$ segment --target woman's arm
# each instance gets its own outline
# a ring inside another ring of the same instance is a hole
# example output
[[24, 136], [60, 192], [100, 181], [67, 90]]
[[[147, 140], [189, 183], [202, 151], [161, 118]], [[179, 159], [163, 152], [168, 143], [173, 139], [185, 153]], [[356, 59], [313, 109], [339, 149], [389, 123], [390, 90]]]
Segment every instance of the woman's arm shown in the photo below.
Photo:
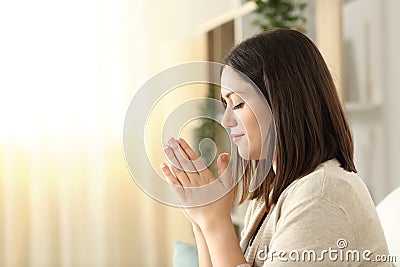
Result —
[[[197, 245], [199, 260], [199, 267], [226, 266], [232, 267], [241, 265], [246, 263], [241, 250], [232, 224], [231, 228], [225, 226], [221, 226], [222, 230], [218, 230], [218, 226], [212, 227], [206, 232], [207, 240], [198, 226], [193, 226], [193, 230], [195, 235]], [[211, 248], [209, 251], [209, 246]]]
[[193, 230], [195, 237], [197, 246], [199, 262], [199, 267], [212, 267], [211, 259], [210, 256], [206, 241], [200, 229], [197, 225], [193, 225]]
[[[173, 192], [182, 206], [186, 214], [191, 222], [198, 227], [202, 235], [197, 234], [196, 239], [200, 250], [199, 253], [201, 264], [210, 263], [216, 267], [234, 267], [246, 263], [237, 238], [231, 218], [231, 211], [234, 201], [233, 182], [228, 167], [229, 162], [227, 154], [220, 154], [217, 160], [218, 170], [218, 179], [212, 173], [199, 158], [198, 156], [183, 139], [179, 139], [179, 144], [174, 138], [170, 138], [168, 142], [168, 146], [164, 147], [165, 154], [171, 164], [171, 168], [162, 163], [161, 168], [165, 177], [172, 185]], [[208, 250], [210, 261], [208, 259], [206, 252]]]
[[234, 228], [232, 221], [227, 219], [203, 227], [202, 232], [204, 236], [209, 250], [210, 256], [213, 266], [222, 267], [233, 267], [238, 266], [242, 264], [246, 264], [246, 261], [241, 250]]

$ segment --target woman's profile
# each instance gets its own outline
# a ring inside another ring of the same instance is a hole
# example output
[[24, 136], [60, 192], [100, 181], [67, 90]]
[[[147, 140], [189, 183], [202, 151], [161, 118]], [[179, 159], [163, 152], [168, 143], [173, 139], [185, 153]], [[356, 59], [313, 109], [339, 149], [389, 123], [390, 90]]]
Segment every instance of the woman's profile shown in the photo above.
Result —
[[[309, 38], [295, 30], [275, 29], [254, 36], [233, 47], [226, 56], [221, 76], [221, 99], [225, 106], [225, 112], [221, 124], [229, 130], [235, 145], [235, 154], [231, 155], [232, 173], [228, 171], [228, 154], [221, 154], [218, 158], [218, 174], [222, 187], [229, 191], [225, 196], [208, 204], [184, 210], [193, 227], [198, 251], [200, 267], [215, 266], [314, 266], [390, 266], [390, 263], [379, 262], [379, 256], [389, 255], [386, 242], [373, 202], [366, 186], [357, 174], [353, 159], [353, 142], [350, 129], [331, 75], [325, 62], [317, 48]], [[208, 184], [217, 178], [198, 161], [199, 157], [184, 140], [171, 138], [164, 148], [165, 155], [173, 165], [162, 164], [161, 169], [166, 179], [182, 191], [176, 193], [184, 200], [193, 197], [185, 188], [196, 187]], [[237, 238], [231, 218], [231, 209], [237, 196], [239, 203], [250, 200], [240, 239]], [[275, 148], [272, 156], [265, 153], [265, 134], [272, 122], [274, 126], [274, 137], [267, 140], [274, 142]], [[252, 161], [259, 168], [264, 160], [273, 162], [273, 167], [255, 173], [253, 164], [244, 164]], [[229, 176], [241, 180], [234, 190], [229, 190]]]

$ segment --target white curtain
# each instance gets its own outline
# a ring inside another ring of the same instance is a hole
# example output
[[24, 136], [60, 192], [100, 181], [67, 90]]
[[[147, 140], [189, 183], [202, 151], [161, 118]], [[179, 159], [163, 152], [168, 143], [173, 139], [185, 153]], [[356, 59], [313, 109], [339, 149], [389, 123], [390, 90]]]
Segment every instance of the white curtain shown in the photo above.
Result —
[[152, 19], [142, 0], [58, 1], [49, 0], [29, 1], [18, 0], [0, 2], [0, 224], [0, 267], [28, 266], [42, 267], [51, 266], [171, 266], [173, 240], [180, 236], [190, 240], [190, 228], [180, 211], [158, 203], [143, 193], [132, 179], [125, 165], [122, 143], [122, 134], [125, 112], [136, 90], [149, 76], [147, 22]]

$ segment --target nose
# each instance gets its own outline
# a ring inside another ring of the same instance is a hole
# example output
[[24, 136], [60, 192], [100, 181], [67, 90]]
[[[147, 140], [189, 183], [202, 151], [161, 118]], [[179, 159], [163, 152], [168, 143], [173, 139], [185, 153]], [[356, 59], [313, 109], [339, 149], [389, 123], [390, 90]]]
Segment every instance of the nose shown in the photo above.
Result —
[[231, 128], [237, 125], [237, 122], [234, 114], [232, 110], [228, 107], [225, 110], [223, 117], [221, 121], [222, 126], [226, 128]]

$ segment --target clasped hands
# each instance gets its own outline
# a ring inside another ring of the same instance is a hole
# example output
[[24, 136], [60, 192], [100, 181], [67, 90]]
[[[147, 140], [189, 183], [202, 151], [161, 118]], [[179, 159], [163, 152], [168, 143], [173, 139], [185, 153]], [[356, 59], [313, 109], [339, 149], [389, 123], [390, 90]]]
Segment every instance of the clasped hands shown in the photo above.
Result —
[[193, 225], [202, 229], [221, 223], [231, 222], [231, 210], [234, 202], [233, 183], [228, 167], [228, 154], [224, 153], [219, 155], [217, 160], [218, 170], [218, 178], [216, 178], [199, 157], [187, 143], [184, 139], [180, 138], [177, 140], [171, 137], [168, 141], [168, 145], [163, 147], [164, 153], [170, 164], [169, 167], [165, 162], [160, 165], [165, 179], [171, 183], [171, 188], [174, 194], [186, 215]]

